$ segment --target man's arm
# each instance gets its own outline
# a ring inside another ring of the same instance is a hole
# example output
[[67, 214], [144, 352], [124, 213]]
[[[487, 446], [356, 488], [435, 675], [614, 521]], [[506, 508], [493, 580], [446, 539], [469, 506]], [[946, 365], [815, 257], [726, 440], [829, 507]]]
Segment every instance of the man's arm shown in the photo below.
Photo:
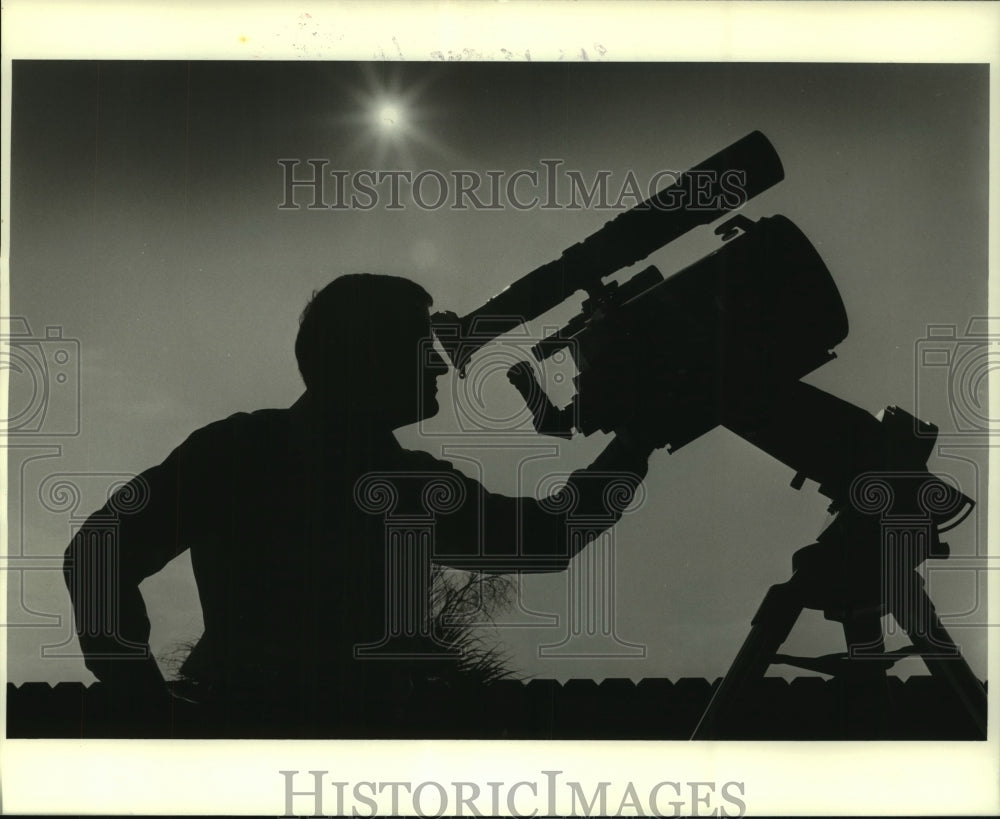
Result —
[[148, 646], [150, 624], [139, 586], [142, 580], [158, 571], [189, 545], [189, 533], [198, 522], [191, 499], [207, 471], [195, 433], [160, 465], [147, 470], [117, 491], [102, 508], [90, 516], [74, 537], [65, 552], [63, 574], [74, 608], [76, 628], [87, 667], [101, 682], [151, 692], [163, 691], [163, 679]]
[[454, 514], [441, 514], [435, 521], [434, 562], [466, 570], [506, 573], [554, 572], [564, 570], [572, 558], [596, 537], [616, 523], [632, 500], [647, 472], [649, 456], [659, 443], [626, 433], [617, 435], [589, 467], [572, 473], [565, 487], [547, 499], [515, 498], [488, 492], [476, 481], [466, 478], [467, 500]]

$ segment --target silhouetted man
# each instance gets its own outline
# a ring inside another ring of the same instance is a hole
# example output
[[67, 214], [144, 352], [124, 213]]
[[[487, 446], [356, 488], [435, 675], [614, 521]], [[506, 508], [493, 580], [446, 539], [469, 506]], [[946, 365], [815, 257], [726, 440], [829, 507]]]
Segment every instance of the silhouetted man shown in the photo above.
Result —
[[[376, 644], [385, 637], [393, 601], [388, 599], [385, 520], [358, 502], [359, 478], [374, 471], [399, 475], [383, 481], [382, 490], [396, 493], [398, 512], [427, 510], [423, 489], [438, 476], [457, 491], [450, 509], [434, 519], [433, 560], [453, 567], [494, 572], [560, 571], [585, 543], [569, 541], [564, 506], [497, 495], [427, 453], [403, 450], [392, 431], [437, 413], [436, 380], [448, 367], [430, 346], [429, 294], [411, 281], [390, 276], [350, 275], [336, 279], [315, 296], [303, 313], [294, 351], [307, 390], [292, 407], [236, 414], [196, 431], [159, 465], [142, 473], [90, 518], [66, 550], [65, 573], [87, 666], [102, 681], [132, 697], [163, 690], [163, 680], [147, 646], [150, 627], [138, 584], [189, 548], [204, 618], [205, 631], [181, 671], [220, 697], [266, 698], [275, 693], [300, 699], [306, 709], [322, 701], [331, 725], [347, 724], [388, 696], [386, 664], [355, 658], [355, 646]], [[603, 490], [622, 475], [603, 475], [604, 470], [630, 473], [632, 489], [644, 477], [650, 446], [615, 441], [587, 471], [575, 472], [566, 491], [578, 494], [576, 513], [606, 512]], [[114, 543], [103, 535], [109, 519], [116, 519]]]

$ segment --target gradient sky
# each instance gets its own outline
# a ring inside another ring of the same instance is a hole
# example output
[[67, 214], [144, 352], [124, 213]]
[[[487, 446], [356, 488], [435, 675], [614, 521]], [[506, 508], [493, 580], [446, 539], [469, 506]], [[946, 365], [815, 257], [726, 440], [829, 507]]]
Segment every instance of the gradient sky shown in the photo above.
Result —
[[[52, 473], [135, 473], [163, 459], [193, 429], [237, 411], [291, 404], [301, 392], [292, 349], [299, 313], [310, 293], [338, 274], [360, 270], [407, 275], [430, 290], [438, 307], [464, 313], [603, 225], [615, 212], [588, 210], [282, 210], [282, 158], [327, 158], [336, 169], [541, 170], [540, 160], [556, 158], [588, 177], [607, 169], [613, 191], [630, 169], [641, 181], [664, 169], [685, 169], [756, 128], [767, 134], [784, 162], [786, 180], [747, 205], [748, 217], [786, 214], [813, 240], [839, 286], [852, 327], [836, 358], [806, 380], [872, 412], [892, 403], [954, 431], [946, 367], [916, 367], [929, 325], [954, 325], [960, 337], [972, 317], [987, 314], [987, 69], [981, 66], [752, 64], [467, 64], [16, 62], [13, 75], [11, 201], [11, 314], [27, 318], [36, 337], [53, 325], [81, 344], [81, 434], [31, 442], [60, 444], [57, 457], [27, 461], [29, 449], [11, 455], [11, 545], [33, 556], [60, 556], [70, 536], [70, 520], [39, 503], [39, 488]], [[541, 617], [512, 610], [500, 634], [514, 669], [537, 676], [717, 677], [727, 669], [769, 584], [787, 579], [794, 550], [812, 541], [825, 519], [826, 500], [811, 485], [794, 492], [787, 469], [725, 430], [716, 430], [673, 454], [656, 453], [646, 484], [646, 501], [616, 527], [617, 631], [623, 640], [647, 646], [645, 659], [538, 658], [538, 645], [559, 642], [564, 631], [567, 574], [531, 578], [522, 589], [525, 608], [562, 617], [562, 626], [541, 627]], [[445, 445], [461, 470], [478, 467], [488, 488], [513, 493], [521, 460], [558, 446], [559, 458], [535, 460], [522, 471], [532, 486], [548, 472], [582, 467], [600, 450], [604, 440], [498, 439], [452, 435], [459, 425], [446, 397], [466, 387], [450, 375], [441, 380], [442, 413], [426, 427], [400, 430], [401, 443], [441, 456]], [[9, 629], [9, 679], [90, 679], [79, 658], [39, 659], [39, 646], [65, 639], [69, 606], [59, 572], [11, 573], [12, 622], [36, 627]], [[198, 635], [201, 615], [186, 556], [144, 585], [158, 654]], [[984, 586], [973, 570], [932, 573], [931, 590], [977, 673], [985, 675]], [[985, 452], [946, 446], [931, 463], [981, 502], [975, 515], [947, 538], [955, 555], [973, 556], [985, 551]], [[814, 612], [804, 615], [788, 647], [808, 655], [840, 648], [839, 629]], [[668, 274], [716, 246], [710, 230], [702, 228], [649, 258]], [[380, 135], [371, 111], [383, 97], [397, 99], [410, 124], [396, 140]], [[491, 413], [509, 412], [517, 398], [500, 377], [483, 387]], [[53, 418], [72, 414], [74, 403], [53, 391]], [[12, 376], [12, 406], [23, 403], [26, 382]], [[101, 504], [100, 486], [78, 509], [83, 516]], [[532, 328], [567, 318], [575, 305], [567, 305]]]

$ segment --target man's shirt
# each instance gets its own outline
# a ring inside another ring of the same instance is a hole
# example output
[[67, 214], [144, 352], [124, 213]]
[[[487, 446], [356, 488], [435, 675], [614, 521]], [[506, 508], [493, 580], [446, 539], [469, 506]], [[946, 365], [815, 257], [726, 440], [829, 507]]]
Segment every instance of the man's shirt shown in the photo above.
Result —
[[[561, 570], [588, 539], [569, 535], [572, 513], [602, 512], [590, 535], [611, 526], [623, 507], [608, 511], [606, 491], [611, 481], [622, 486], [622, 475], [578, 472], [570, 479], [571, 504], [565, 496], [552, 503], [493, 494], [448, 464], [425, 453], [404, 450], [389, 431], [377, 435], [358, 426], [321, 424], [297, 407], [237, 414], [196, 431], [159, 465], [142, 473], [126, 491], [147, 499], [136, 510], [119, 514], [113, 549], [118, 572], [110, 594], [85, 580], [96, 558], [83, 529], [67, 551], [67, 577], [74, 600], [81, 643], [90, 668], [101, 678], [108, 667], [99, 655], [120, 653], [123, 642], [145, 647], [150, 627], [138, 584], [189, 548], [204, 618], [205, 632], [183, 667], [184, 674], [229, 690], [254, 684], [322, 685], [328, 691], [370, 686], [379, 676], [378, 660], [356, 660], [355, 648], [379, 643], [395, 632], [415, 612], [427, 614], [427, 601], [413, 598], [428, 593], [430, 561], [459, 568], [497, 572]], [[116, 506], [114, 498], [94, 517], [104, 519]], [[88, 629], [84, 624], [114, 621], [111, 628]], [[633, 491], [640, 477], [624, 481]]]

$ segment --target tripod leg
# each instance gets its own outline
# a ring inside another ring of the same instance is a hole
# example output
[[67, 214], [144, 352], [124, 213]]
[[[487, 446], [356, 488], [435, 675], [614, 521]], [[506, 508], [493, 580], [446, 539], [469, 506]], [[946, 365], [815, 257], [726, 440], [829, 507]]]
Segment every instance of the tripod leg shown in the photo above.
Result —
[[880, 616], [876, 611], [852, 612], [842, 621], [849, 659], [848, 672], [837, 676], [841, 696], [840, 700], [844, 737], [854, 739], [885, 737], [890, 724], [890, 702], [888, 682], [884, 661], [884, 637]]
[[987, 735], [987, 696], [985, 688], [963, 657], [959, 648], [941, 622], [931, 600], [925, 591], [923, 579], [914, 572], [909, 572], [909, 578], [903, 580], [907, 593], [890, 602], [891, 612], [918, 650], [932, 676], [946, 684], [962, 705], [972, 721], [979, 736], [985, 739]]
[[719, 738], [725, 730], [725, 721], [732, 718], [739, 703], [740, 697], [750, 684], [762, 678], [778, 649], [788, 636], [801, 613], [803, 606], [795, 575], [790, 581], [770, 587], [752, 621], [752, 628], [729, 670], [715, 692], [692, 736], [696, 740]]

